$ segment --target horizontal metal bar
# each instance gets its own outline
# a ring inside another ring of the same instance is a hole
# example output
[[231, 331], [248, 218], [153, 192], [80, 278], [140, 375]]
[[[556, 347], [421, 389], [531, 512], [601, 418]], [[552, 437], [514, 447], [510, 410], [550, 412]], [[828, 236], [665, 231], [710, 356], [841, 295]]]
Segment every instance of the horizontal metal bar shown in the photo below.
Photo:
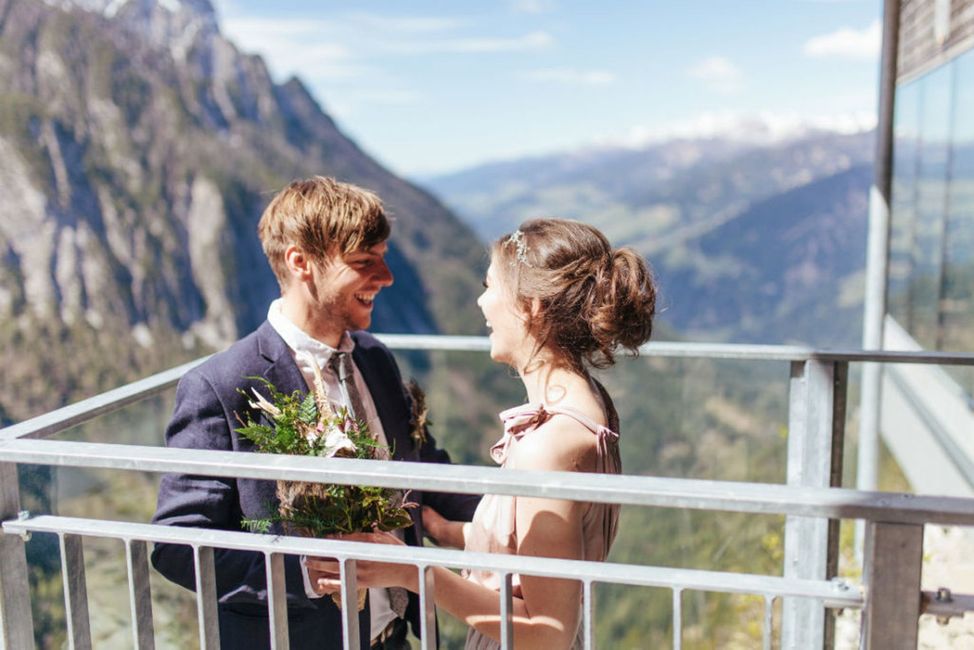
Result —
[[41, 515], [36, 517], [2, 522], [4, 533], [21, 535], [28, 532], [49, 532], [108, 538], [130, 539], [271, 553], [333, 557], [341, 561], [364, 559], [405, 564], [465, 568], [505, 573], [584, 580], [640, 586], [811, 598], [823, 601], [828, 607], [861, 607], [864, 599], [859, 588], [847, 582], [808, 580], [748, 574], [511, 555], [479, 553], [428, 547], [417, 547], [255, 534], [249, 533]]
[[117, 410], [173, 387], [186, 372], [205, 361], [207, 356], [86, 399], [10, 426], [0, 430], [0, 439], [29, 438], [43, 438]]
[[[652, 357], [735, 359], [759, 361], [799, 361], [816, 359], [828, 361], [906, 363], [945, 365], [974, 365], [974, 354], [912, 351], [818, 350], [812, 348], [793, 346], [667, 342], [653, 342], [640, 347], [640, 355]], [[208, 357], [199, 359], [0, 430], [0, 439], [17, 438], [42, 438], [124, 407], [170, 388], [189, 370], [205, 361]], [[392, 334], [379, 334], [378, 337], [392, 349], [463, 351], [483, 352], [489, 350], [488, 337]]]
[[[801, 361], [814, 359], [828, 361], [907, 363], [943, 365], [974, 365], [974, 354], [933, 351], [897, 351], [852, 349], [844, 350], [818, 349], [800, 346], [732, 344], [678, 342], [650, 342], [638, 348], [641, 356], [664, 357], [709, 358], [766, 361]], [[488, 337], [396, 334], [376, 334], [378, 338], [392, 349], [463, 351], [488, 351], [490, 347]]]
[[485, 336], [454, 336], [376, 333], [375, 336], [390, 349], [409, 350], [452, 351], [487, 352], [490, 348], [489, 338]]
[[54, 441], [0, 440], [0, 458], [7, 462], [192, 474], [205, 476], [337, 483], [459, 493], [515, 495], [617, 504], [847, 519], [860, 519], [896, 523], [927, 523], [974, 526], [974, 499], [755, 483], [564, 472], [507, 470], [491, 467], [360, 460], [93, 443]]
[[947, 591], [921, 591], [921, 613], [942, 617], [962, 616], [966, 613], [974, 611], [974, 595], [968, 594], [954, 594]]

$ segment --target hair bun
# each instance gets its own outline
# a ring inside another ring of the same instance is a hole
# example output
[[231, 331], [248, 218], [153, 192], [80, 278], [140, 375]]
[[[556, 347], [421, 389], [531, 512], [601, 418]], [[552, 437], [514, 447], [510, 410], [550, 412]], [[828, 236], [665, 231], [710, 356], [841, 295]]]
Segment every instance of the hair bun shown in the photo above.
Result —
[[604, 235], [594, 227], [580, 222], [560, 219], [535, 219], [524, 223], [514, 234], [500, 238], [493, 247], [494, 261], [508, 274], [513, 292], [526, 310], [534, 299], [541, 303], [541, 315], [529, 323], [529, 332], [541, 347], [549, 347], [580, 371], [586, 364], [600, 368], [613, 365], [616, 348], [620, 346], [634, 352], [651, 337], [656, 295], [652, 273], [643, 257], [630, 248], [612, 249]]

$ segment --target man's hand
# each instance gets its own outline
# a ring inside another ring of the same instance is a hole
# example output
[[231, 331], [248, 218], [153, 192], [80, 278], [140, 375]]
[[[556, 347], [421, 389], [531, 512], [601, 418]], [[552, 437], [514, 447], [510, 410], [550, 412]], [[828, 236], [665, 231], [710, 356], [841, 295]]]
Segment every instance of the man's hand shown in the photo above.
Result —
[[[362, 588], [400, 586], [415, 592], [418, 591], [418, 572], [412, 565], [356, 560], [356, 575], [358, 586]], [[337, 593], [341, 589], [340, 566], [336, 560], [330, 558], [308, 557], [306, 563], [313, 588], [319, 594]], [[389, 532], [378, 531], [373, 533], [357, 533], [342, 535], [338, 540], [386, 544], [404, 546], [403, 542]]]
[[430, 506], [422, 506], [422, 517], [424, 532], [440, 547], [464, 548], [465, 544], [465, 523], [446, 519]]

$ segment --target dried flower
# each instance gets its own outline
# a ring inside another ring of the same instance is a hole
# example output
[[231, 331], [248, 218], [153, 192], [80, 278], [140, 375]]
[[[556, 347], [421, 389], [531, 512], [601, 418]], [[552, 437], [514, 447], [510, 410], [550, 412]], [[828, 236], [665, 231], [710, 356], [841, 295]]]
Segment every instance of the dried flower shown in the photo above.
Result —
[[346, 451], [354, 455], [356, 447], [352, 440], [346, 435], [343, 429], [333, 424], [325, 428], [324, 448], [322, 455], [329, 458], [339, 455], [339, 452]]
[[[312, 391], [305, 395], [299, 391], [289, 394], [280, 393], [272, 383], [261, 377], [249, 377], [263, 384], [269, 398], [252, 388], [255, 399], [249, 401], [251, 409], [270, 418], [270, 424], [248, 417], [237, 431], [253, 443], [257, 452], [340, 458], [375, 459], [387, 457], [387, 449], [378, 443], [365, 422], [351, 420], [346, 408], [332, 409], [320, 373], [316, 373]], [[280, 524], [286, 534], [320, 537], [337, 533], [370, 532], [375, 529], [390, 531], [413, 524], [407, 509], [416, 506], [406, 502], [399, 490], [367, 486], [278, 481], [277, 492], [279, 504], [277, 513], [265, 519], [247, 519], [243, 523], [254, 532], [270, 532], [274, 524]]]
[[251, 389], [256, 398], [256, 401], [248, 401], [251, 408], [261, 410], [271, 417], [275, 419], [281, 415], [281, 410], [265, 398], [254, 388]]
[[414, 378], [411, 378], [406, 386], [407, 392], [411, 399], [411, 405], [412, 409], [410, 421], [410, 435], [416, 446], [419, 447], [425, 443], [427, 438], [427, 427], [430, 423], [428, 419], [428, 410], [425, 393]]

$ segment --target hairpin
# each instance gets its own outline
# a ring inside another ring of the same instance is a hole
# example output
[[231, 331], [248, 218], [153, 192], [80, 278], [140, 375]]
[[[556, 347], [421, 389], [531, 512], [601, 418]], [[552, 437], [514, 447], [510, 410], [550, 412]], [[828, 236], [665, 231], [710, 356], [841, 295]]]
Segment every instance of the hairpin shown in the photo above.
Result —
[[527, 259], [527, 245], [524, 239], [524, 234], [522, 230], [519, 229], [510, 234], [507, 244], [513, 243], [516, 248], [516, 261], [524, 264], [527, 266], [531, 266]]

